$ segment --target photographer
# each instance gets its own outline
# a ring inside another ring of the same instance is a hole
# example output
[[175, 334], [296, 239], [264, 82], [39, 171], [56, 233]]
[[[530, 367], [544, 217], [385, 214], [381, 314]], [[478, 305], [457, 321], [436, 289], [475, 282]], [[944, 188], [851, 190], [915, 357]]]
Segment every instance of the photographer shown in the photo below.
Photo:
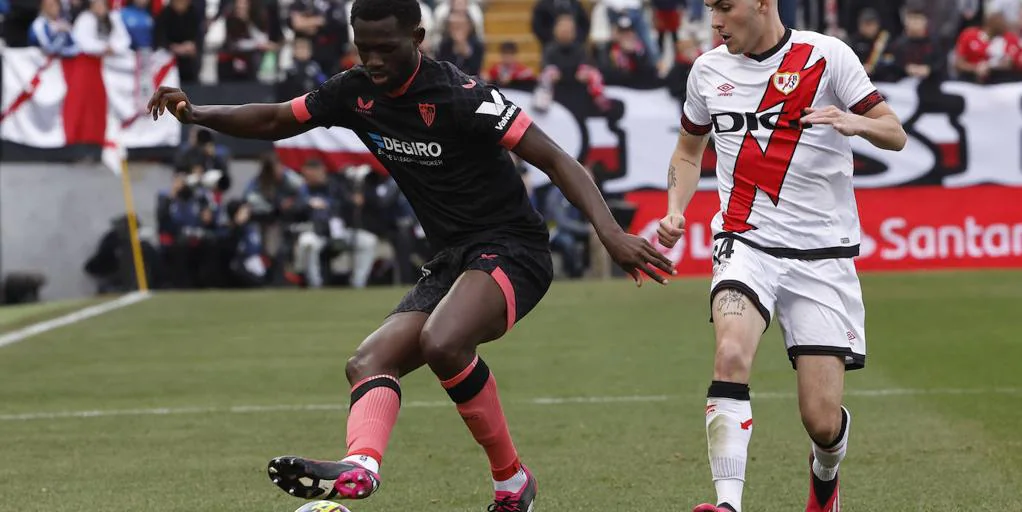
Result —
[[267, 270], [263, 257], [262, 239], [258, 227], [251, 219], [251, 210], [248, 204], [240, 200], [231, 200], [226, 207], [227, 221], [221, 232], [219, 240], [221, 259], [221, 271], [225, 274], [227, 287], [236, 288], [250, 288], [264, 285], [267, 275]]
[[250, 207], [252, 218], [259, 226], [266, 253], [271, 259], [271, 282], [280, 283], [284, 276], [284, 268], [295, 239], [294, 224], [300, 221], [307, 206], [308, 192], [303, 178], [298, 173], [285, 167], [279, 160], [275, 153], [271, 152], [262, 157], [260, 173], [250, 182], [243, 196]]
[[216, 205], [209, 193], [199, 182], [196, 175], [176, 172], [170, 191], [160, 193], [157, 202], [157, 220], [162, 251], [172, 287], [186, 289], [212, 286], [216, 273], [215, 239], [216, 231]]
[[217, 204], [221, 203], [222, 194], [228, 190], [232, 183], [229, 167], [229, 156], [226, 147], [216, 145], [212, 131], [204, 129], [199, 129], [192, 133], [193, 138], [190, 144], [177, 154], [175, 165], [178, 169], [186, 169], [191, 173], [200, 175], [203, 182], [213, 192], [212, 196]]

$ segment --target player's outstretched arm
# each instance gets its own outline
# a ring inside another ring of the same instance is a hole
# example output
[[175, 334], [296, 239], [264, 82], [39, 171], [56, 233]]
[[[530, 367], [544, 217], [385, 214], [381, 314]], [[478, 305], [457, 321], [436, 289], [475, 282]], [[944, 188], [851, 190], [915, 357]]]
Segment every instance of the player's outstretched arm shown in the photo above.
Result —
[[289, 103], [267, 104], [249, 104], [233, 106], [199, 106], [191, 104], [184, 92], [177, 88], [161, 87], [154, 93], [146, 109], [156, 120], [167, 111], [184, 124], [197, 124], [225, 134], [241, 138], [268, 140], [278, 140], [288, 138], [309, 130], [313, 126], [303, 124], [297, 119]]
[[702, 159], [708, 139], [705, 135], [700, 136], [689, 133], [682, 128], [670, 161], [668, 172], [668, 210], [666, 215], [660, 222], [658, 229], [658, 239], [660, 244], [666, 247], [673, 247], [684, 233], [685, 222], [684, 213], [697, 188], [699, 179]]
[[640, 271], [664, 285], [668, 281], [656, 272], [653, 267], [669, 274], [674, 274], [673, 264], [643, 238], [626, 233], [615, 221], [601, 193], [590, 175], [579, 162], [567, 154], [536, 125], [531, 124], [514, 149], [515, 153], [550, 176], [553, 183], [562, 190], [566, 198], [586, 215], [613, 260], [627, 272], [641, 285], [642, 280]]
[[844, 111], [832, 105], [821, 109], [807, 108], [805, 116], [801, 119], [802, 123], [814, 125], [819, 124], [830, 125], [845, 136], [861, 136], [875, 146], [881, 149], [899, 151], [904, 148], [907, 141], [907, 136], [897, 115], [886, 102], [881, 102], [862, 115]]

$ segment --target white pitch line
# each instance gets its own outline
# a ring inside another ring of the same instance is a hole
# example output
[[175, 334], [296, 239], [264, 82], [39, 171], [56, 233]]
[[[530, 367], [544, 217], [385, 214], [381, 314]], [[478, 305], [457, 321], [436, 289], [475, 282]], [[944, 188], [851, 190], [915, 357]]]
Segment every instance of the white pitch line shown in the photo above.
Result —
[[[333, 404], [292, 404], [207, 407], [154, 408], [39, 412], [0, 415], [0, 422], [126, 416], [145, 416], [207, 414], [238, 414], [315, 411], [348, 411], [348, 404], [337, 403]], [[630, 396], [554, 397], [544, 397], [509, 402], [514, 404], [543, 406], [577, 404], [643, 403], [662, 402], [685, 398], [701, 398], [701, 396], [636, 395]], [[953, 388], [913, 389], [895, 389], [849, 390], [845, 396], [858, 397], [888, 397], [930, 395], [970, 395], [983, 394], [1016, 395], [1022, 394], [1022, 388], [959, 389]], [[451, 401], [409, 401], [402, 404], [402, 408], [431, 408], [454, 407]], [[755, 400], [794, 399], [798, 394], [791, 392], [762, 392], [751, 394]]]
[[140, 302], [151, 297], [150, 292], [132, 292], [113, 300], [81, 309], [56, 318], [33, 324], [0, 336], [0, 347], [16, 343], [36, 335], [97, 316], [118, 309]]

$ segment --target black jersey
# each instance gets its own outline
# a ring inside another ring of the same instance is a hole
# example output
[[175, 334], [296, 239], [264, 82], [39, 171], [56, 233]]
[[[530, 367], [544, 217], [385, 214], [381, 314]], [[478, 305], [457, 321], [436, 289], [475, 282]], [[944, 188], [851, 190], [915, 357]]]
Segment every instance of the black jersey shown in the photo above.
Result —
[[498, 89], [466, 75], [449, 63], [422, 57], [415, 72], [403, 86], [393, 93], [385, 93], [373, 85], [367, 72], [360, 66], [334, 76], [315, 90], [292, 101], [292, 108], [298, 120], [319, 126], [348, 128], [354, 132], [390, 173], [411, 204], [432, 246], [438, 249], [485, 240], [493, 236], [508, 235], [531, 244], [548, 245], [548, 233], [542, 218], [532, 205], [524, 185], [508, 151], [515, 146], [531, 123], [529, 116], [500, 93]]

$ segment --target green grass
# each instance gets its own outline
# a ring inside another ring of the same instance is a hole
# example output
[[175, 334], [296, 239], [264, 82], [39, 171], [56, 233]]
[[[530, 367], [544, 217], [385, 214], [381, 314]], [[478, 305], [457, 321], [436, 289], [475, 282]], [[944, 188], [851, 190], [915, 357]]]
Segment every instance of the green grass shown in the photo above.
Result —
[[24, 326], [68, 313], [85, 307], [103, 302], [106, 298], [88, 298], [84, 299], [61, 300], [49, 302], [7, 305], [0, 306], [0, 333], [11, 331]]
[[[334, 458], [343, 453], [347, 387], [342, 369], [349, 354], [393, 306], [404, 290], [169, 294], [0, 349], [0, 510], [16, 512], [212, 511], [289, 512], [302, 503], [273, 488], [265, 475], [265, 461], [281, 453]], [[688, 280], [637, 289], [626, 281], [555, 284], [541, 306], [504, 339], [481, 349], [496, 376], [518, 449], [540, 480], [539, 511], [684, 511], [712, 497], [703, 426], [704, 393], [711, 377], [712, 331], [707, 321], [706, 281]], [[1022, 445], [1016, 436], [1022, 417], [1022, 322], [1022, 271], [867, 275], [862, 279], [867, 306], [868, 368], [849, 375], [847, 403], [854, 415], [848, 459], [842, 467], [843, 507], [850, 511], [1022, 511]], [[350, 504], [354, 512], [427, 510], [484, 511], [491, 495], [487, 462], [432, 375], [422, 370], [403, 381], [405, 404], [388, 451], [382, 491], [370, 500]], [[771, 394], [753, 399], [756, 423], [744, 503], [748, 512], [804, 510], [809, 442], [802, 430], [793, 396], [794, 378], [776, 326], [763, 340], [754, 371], [752, 391]], [[48, 412], [147, 408], [208, 408], [182, 414], [12, 419], [12, 415]], [[544, 405], [533, 400], [542, 397], [662, 396], [662, 401]], [[333, 404], [333, 410], [228, 412], [231, 406]], [[863, 391], [894, 389], [912, 392], [875, 396]]]

